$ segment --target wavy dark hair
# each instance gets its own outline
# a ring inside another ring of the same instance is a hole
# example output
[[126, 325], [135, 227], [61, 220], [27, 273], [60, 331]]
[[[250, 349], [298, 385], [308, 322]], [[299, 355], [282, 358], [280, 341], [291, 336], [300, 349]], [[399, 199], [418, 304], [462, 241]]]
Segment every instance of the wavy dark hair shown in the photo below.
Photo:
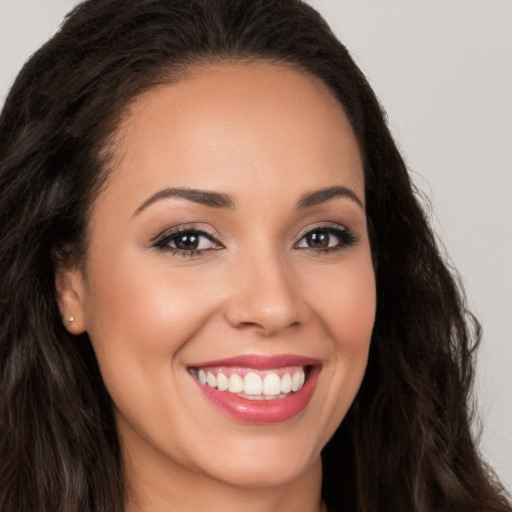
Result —
[[159, 84], [181, 80], [188, 67], [219, 61], [268, 61], [290, 65], [319, 77], [338, 99], [353, 126], [364, 160], [367, 211], [377, 282], [378, 306], [367, 371], [361, 389], [345, 419], [323, 451], [323, 496], [330, 510], [371, 512], [512, 511], [503, 489], [481, 460], [471, 434], [471, 390], [474, 352], [479, 340], [479, 326], [467, 311], [459, 284], [443, 260], [400, 155], [386, 125], [385, 116], [364, 76], [316, 10], [299, 0], [88, 0], [74, 8], [57, 34], [31, 57], [15, 81], [0, 118], [0, 508], [4, 512], [122, 512], [124, 504], [123, 464], [110, 398], [105, 388], [87, 334], [75, 338], [63, 327], [55, 296], [55, 270], [61, 265], [83, 259], [87, 248], [87, 223], [90, 207], [109, 174], [109, 148], [126, 107], [141, 93]]

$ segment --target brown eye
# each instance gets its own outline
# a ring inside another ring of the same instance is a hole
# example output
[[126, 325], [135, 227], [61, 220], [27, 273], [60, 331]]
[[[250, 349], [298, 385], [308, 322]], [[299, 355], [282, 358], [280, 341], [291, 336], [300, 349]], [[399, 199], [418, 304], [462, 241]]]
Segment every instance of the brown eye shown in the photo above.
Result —
[[196, 233], [183, 233], [185, 234], [180, 234], [175, 237], [172, 241], [173, 246], [178, 249], [188, 251], [193, 250], [197, 250], [200, 244], [200, 236]]
[[167, 234], [155, 243], [155, 247], [165, 250], [169, 250], [186, 255], [195, 255], [199, 253], [213, 249], [220, 249], [223, 247], [215, 241], [211, 235], [204, 231], [191, 229], [183, 229]]
[[352, 245], [356, 242], [356, 237], [348, 229], [341, 227], [329, 226], [325, 227], [315, 228], [304, 234], [295, 247], [301, 249], [310, 249], [324, 251], [339, 249]]
[[320, 249], [329, 247], [331, 236], [330, 234], [324, 231], [318, 231], [312, 232], [307, 234], [305, 238], [306, 240], [306, 244], [311, 248], [315, 248]]

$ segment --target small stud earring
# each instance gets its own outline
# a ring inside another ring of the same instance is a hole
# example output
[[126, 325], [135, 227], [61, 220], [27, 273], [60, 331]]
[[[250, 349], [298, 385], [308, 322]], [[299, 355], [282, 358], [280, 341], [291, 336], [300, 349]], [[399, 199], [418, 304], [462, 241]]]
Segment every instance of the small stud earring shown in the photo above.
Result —
[[73, 323], [75, 320], [74, 316], [69, 316], [66, 320], [66, 318], [63, 319], [63, 323], [65, 326]]

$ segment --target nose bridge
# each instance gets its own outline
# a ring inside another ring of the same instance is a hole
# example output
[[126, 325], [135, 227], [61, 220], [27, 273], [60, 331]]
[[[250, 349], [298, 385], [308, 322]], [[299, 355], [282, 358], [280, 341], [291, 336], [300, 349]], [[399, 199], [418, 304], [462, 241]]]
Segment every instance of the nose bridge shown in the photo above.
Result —
[[240, 254], [235, 264], [233, 275], [233, 294], [229, 301], [227, 319], [234, 327], [243, 327], [252, 326], [261, 330], [268, 335], [274, 334], [283, 330], [299, 321], [299, 304], [293, 270], [289, 264], [276, 246], [268, 244], [248, 253]]

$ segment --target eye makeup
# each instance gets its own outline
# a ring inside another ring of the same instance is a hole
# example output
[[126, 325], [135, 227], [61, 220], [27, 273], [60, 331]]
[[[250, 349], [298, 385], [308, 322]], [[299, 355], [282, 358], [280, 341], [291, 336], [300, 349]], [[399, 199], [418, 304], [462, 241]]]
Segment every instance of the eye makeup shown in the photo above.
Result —
[[294, 246], [295, 248], [313, 251], [319, 255], [341, 250], [345, 249], [355, 244], [358, 240], [357, 235], [349, 229], [341, 225], [334, 223], [320, 224], [312, 227], [308, 227], [306, 231], [302, 233], [298, 241]]
[[222, 244], [218, 241], [216, 236], [212, 233], [202, 228], [198, 228], [189, 226], [181, 226], [177, 228], [157, 237], [152, 246], [161, 250], [168, 251], [174, 256], [190, 257], [199, 256], [204, 253], [214, 250], [219, 250], [224, 248]]
[[[224, 249], [224, 245], [219, 240], [219, 236], [205, 229], [191, 226], [181, 226], [156, 237], [151, 247], [170, 252], [172, 256], [185, 257], [198, 257], [213, 251]], [[358, 240], [357, 235], [346, 227], [335, 223], [312, 225], [302, 232], [298, 240], [292, 247], [297, 250], [311, 251], [317, 255], [321, 255], [345, 249], [355, 244]]]

